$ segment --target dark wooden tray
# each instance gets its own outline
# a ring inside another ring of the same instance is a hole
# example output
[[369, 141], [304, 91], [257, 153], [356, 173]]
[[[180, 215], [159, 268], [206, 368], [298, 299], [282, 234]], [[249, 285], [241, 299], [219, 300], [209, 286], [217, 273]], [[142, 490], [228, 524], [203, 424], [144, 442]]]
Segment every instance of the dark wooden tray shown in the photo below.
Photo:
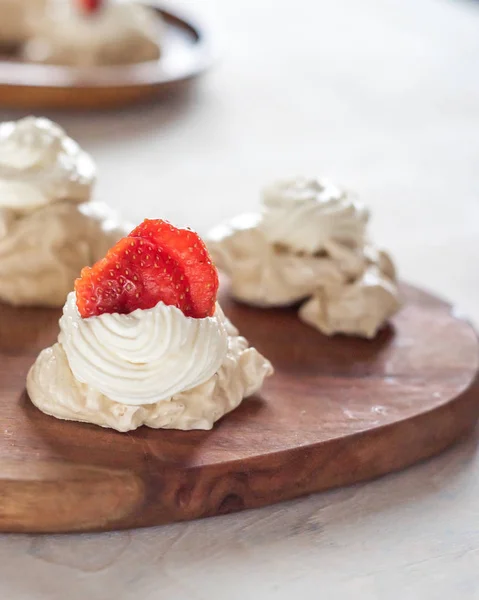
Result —
[[222, 306], [244, 335], [273, 362], [277, 373], [267, 381], [261, 394], [245, 401], [237, 410], [223, 418], [212, 431], [185, 432], [142, 429], [126, 434], [85, 424], [59, 421], [42, 413], [31, 404], [25, 392], [25, 375], [40, 350], [57, 339], [59, 310], [0, 308], [0, 423], [0, 531], [51, 532], [106, 530], [155, 525], [267, 505], [310, 493], [369, 479], [407, 466], [438, 453], [474, 427], [479, 414], [478, 342], [472, 326], [454, 316], [449, 305], [423, 291], [405, 286], [406, 306], [374, 341], [341, 337], [327, 338], [300, 322], [292, 310], [261, 311], [232, 303], [223, 287]]

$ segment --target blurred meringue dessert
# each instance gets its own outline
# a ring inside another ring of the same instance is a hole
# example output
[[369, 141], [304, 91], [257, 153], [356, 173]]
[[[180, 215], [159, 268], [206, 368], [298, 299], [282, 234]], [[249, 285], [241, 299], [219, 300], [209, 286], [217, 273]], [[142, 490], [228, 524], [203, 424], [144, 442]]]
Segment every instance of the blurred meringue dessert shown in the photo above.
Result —
[[16, 49], [28, 39], [31, 33], [30, 24], [40, 17], [45, 6], [46, 0], [0, 0], [0, 49], [5, 50], [12, 50]]
[[211, 231], [207, 242], [210, 253], [217, 266], [229, 276], [232, 296], [241, 302], [262, 308], [288, 306], [302, 303], [299, 309], [299, 318], [328, 336], [339, 333], [372, 338], [387, 321], [400, 308], [400, 303], [394, 264], [387, 253], [373, 245], [367, 235], [369, 211], [348, 193], [321, 179], [295, 178], [274, 183], [264, 190], [262, 198], [262, 212], [241, 215]]
[[44, 413], [62, 419], [91, 423], [125, 432], [145, 425], [153, 428], [210, 429], [217, 420], [237, 407], [244, 398], [258, 392], [266, 377], [272, 374], [271, 364], [244, 339], [224, 315], [217, 301], [218, 275], [204, 244], [197, 234], [189, 229], [179, 229], [162, 220], [146, 220], [110, 249], [104, 258], [90, 268], [84, 268], [65, 304], [57, 343], [41, 352], [28, 374], [27, 388], [31, 401]]
[[129, 0], [48, 0], [42, 14], [31, 23], [31, 36], [24, 48], [24, 55], [26, 60], [33, 62], [84, 67], [132, 64], [158, 60], [160, 54], [159, 41], [162, 37], [163, 30], [161, 18], [157, 12], [150, 8]]
[[28, 117], [18, 121], [0, 123], [0, 301], [19, 306], [62, 306], [82, 267], [98, 260], [112, 244], [125, 234], [125, 228], [118, 223], [115, 213], [102, 204], [90, 202], [96, 171], [92, 158], [59, 126], [45, 118]]

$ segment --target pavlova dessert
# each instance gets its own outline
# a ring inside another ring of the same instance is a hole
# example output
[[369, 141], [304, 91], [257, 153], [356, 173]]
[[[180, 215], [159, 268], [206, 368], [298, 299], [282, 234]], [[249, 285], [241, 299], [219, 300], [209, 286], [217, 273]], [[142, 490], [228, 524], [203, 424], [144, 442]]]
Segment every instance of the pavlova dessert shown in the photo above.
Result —
[[85, 67], [101, 65], [118, 65], [157, 60], [160, 55], [160, 42], [162, 35], [162, 18], [153, 10], [130, 0], [48, 0], [44, 12], [31, 23], [31, 38], [23, 51], [27, 59], [36, 62]]
[[104, 205], [90, 202], [96, 171], [92, 158], [56, 124], [44, 118], [27, 117], [18, 121], [0, 123], [0, 301], [18, 305], [62, 306], [81, 268], [98, 260], [112, 244], [125, 234], [124, 228], [118, 224], [114, 214]]
[[13, 48], [20, 45], [26, 41], [31, 33], [30, 24], [43, 13], [46, 0], [0, 0], [0, 47], [4, 47]]
[[57, 343], [41, 352], [28, 374], [27, 389], [32, 402], [42, 411], [58, 418], [92, 423], [125, 432], [146, 425], [153, 428], [210, 429], [215, 422], [261, 388], [264, 378], [272, 374], [271, 364], [246, 341], [224, 315], [217, 301], [218, 274], [202, 241], [196, 233], [188, 229], [179, 229], [162, 220], [147, 220], [121, 240], [92, 268], [84, 268], [65, 304]]
[[388, 254], [374, 246], [367, 236], [368, 210], [347, 193], [325, 181], [317, 179], [296, 178], [275, 183], [265, 189], [263, 195], [263, 209], [261, 213], [242, 215], [214, 229], [208, 237], [208, 248], [216, 265], [230, 277], [232, 295], [239, 301], [259, 307], [287, 306], [302, 302], [298, 317], [327, 335], [342, 333], [371, 338], [399, 308], [400, 304], [394, 265]]

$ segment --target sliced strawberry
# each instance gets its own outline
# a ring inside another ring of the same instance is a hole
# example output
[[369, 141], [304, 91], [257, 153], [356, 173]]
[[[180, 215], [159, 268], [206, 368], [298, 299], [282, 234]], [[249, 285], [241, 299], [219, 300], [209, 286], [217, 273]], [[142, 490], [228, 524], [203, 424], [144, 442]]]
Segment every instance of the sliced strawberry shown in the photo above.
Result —
[[130, 235], [142, 238], [153, 243], [159, 248], [167, 252], [178, 264], [184, 272], [191, 298], [192, 315], [210, 316], [214, 314], [216, 298], [219, 284], [217, 269], [212, 262], [205, 245], [197, 233], [189, 229], [176, 228], [168, 222], [163, 220], [151, 220], [147, 219], [133, 230]]
[[218, 275], [204, 244], [197, 234], [188, 229], [179, 229], [162, 220], [146, 220], [127, 237], [122, 239], [107, 253], [106, 257], [91, 267], [84, 268], [75, 283], [78, 311], [85, 318], [106, 313], [129, 313], [137, 309], [151, 308], [160, 302], [178, 307], [187, 317], [202, 318], [214, 315], [218, 283]]
[[154, 307], [160, 301], [177, 307], [187, 315], [191, 314], [192, 304], [184, 272], [170, 255], [150, 242], [140, 238], [128, 237], [121, 240], [109, 250], [105, 258], [96, 263], [93, 267], [86, 267], [81, 271], [81, 276], [75, 283], [78, 310], [83, 318], [99, 315], [105, 313], [129, 313], [137, 309], [146, 309]]

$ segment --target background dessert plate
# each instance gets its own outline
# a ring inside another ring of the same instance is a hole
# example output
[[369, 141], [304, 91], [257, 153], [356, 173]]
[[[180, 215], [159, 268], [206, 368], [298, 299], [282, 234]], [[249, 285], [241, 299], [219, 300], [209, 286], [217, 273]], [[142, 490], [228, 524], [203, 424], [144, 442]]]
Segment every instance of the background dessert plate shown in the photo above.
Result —
[[275, 375], [266, 381], [260, 395], [250, 398], [209, 431], [178, 431], [143, 428], [127, 434], [79, 423], [62, 421], [43, 414], [30, 403], [25, 392], [25, 376], [40, 350], [57, 339], [60, 310], [0, 308], [0, 420], [3, 430], [0, 439], [0, 531], [56, 532], [118, 529], [162, 524], [262, 506], [333, 487], [369, 479], [402, 468], [440, 452], [474, 427], [479, 415], [479, 344], [472, 326], [455, 316], [448, 304], [414, 287], [402, 286], [405, 306], [374, 341], [343, 337], [328, 338], [299, 321], [293, 309], [258, 310], [231, 302], [226, 284], [218, 297], [227, 315], [258, 350], [268, 356], [275, 368]]
[[162, 55], [159, 60], [131, 65], [80, 68], [29, 63], [12, 56], [0, 56], [0, 105], [19, 108], [110, 108], [132, 104], [160, 96], [197, 76], [211, 64], [212, 52], [204, 28], [196, 24], [194, 20], [177, 12], [160, 6], [155, 2], [144, 3], [155, 10], [163, 19], [165, 26], [161, 36]]

